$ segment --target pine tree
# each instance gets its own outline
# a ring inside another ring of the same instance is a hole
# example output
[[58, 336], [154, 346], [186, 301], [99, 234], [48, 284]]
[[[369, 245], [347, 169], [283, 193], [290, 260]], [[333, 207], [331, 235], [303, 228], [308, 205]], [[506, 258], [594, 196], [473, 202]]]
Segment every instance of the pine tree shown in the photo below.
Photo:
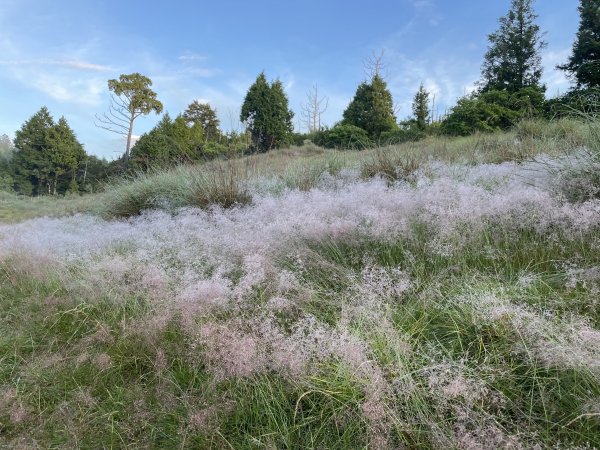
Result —
[[251, 135], [253, 146], [255, 150], [262, 152], [279, 147], [287, 142], [293, 130], [292, 118], [294, 114], [288, 107], [288, 100], [280, 80], [276, 80], [269, 85], [263, 72], [257, 78], [254, 84], [249, 88], [241, 109], [240, 120], [246, 124]]
[[364, 82], [359, 85], [354, 97], [343, 114], [343, 124], [352, 125], [359, 127], [366, 131], [371, 139], [377, 139], [384, 132], [391, 131], [397, 128], [396, 119], [393, 110], [393, 99], [385, 81], [378, 73], [375, 73], [370, 83]]
[[578, 8], [580, 15], [580, 23], [576, 38], [570, 58], [566, 64], [558, 66], [558, 68], [565, 71], [575, 79], [579, 88], [592, 88], [600, 86], [600, 2], [597, 0], [580, 0], [580, 5]]
[[429, 93], [424, 87], [422, 83], [413, 100], [412, 106], [413, 114], [416, 120], [417, 126], [420, 130], [424, 130], [427, 126], [430, 114], [429, 107]]
[[15, 173], [15, 188], [19, 193], [26, 194], [40, 195], [46, 192], [50, 194], [50, 179], [52, 172], [52, 165], [48, 156], [46, 139], [48, 130], [54, 126], [54, 121], [45, 105], [34, 115], [22, 125], [21, 129], [16, 132], [14, 143], [16, 150], [13, 164]]
[[74, 191], [74, 186], [76, 186], [76, 176], [78, 167], [86, 159], [86, 154], [81, 143], [79, 143], [73, 131], [64, 117], [61, 117], [56, 125], [46, 130], [46, 134], [47, 156], [51, 166], [51, 193], [56, 195], [58, 182], [60, 177], [65, 174], [70, 174], [70, 191]]
[[183, 114], [183, 118], [191, 125], [198, 124], [202, 127], [206, 140], [217, 140], [221, 133], [219, 128], [220, 122], [214, 109], [207, 103], [201, 103], [195, 99], [187, 108]]
[[545, 92], [545, 87], [540, 84], [542, 74], [541, 51], [546, 45], [542, 38], [539, 27], [535, 22], [537, 16], [534, 12], [532, 5], [534, 0], [512, 0], [510, 12], [499, 19], [500, 27], [496, 32], [488, 36], [489, 46], [482, 68], [482, 79], [480, 83], [482, 92], [493, 90], [507, 90], [512, 93], [526, 87], [533, 87]]

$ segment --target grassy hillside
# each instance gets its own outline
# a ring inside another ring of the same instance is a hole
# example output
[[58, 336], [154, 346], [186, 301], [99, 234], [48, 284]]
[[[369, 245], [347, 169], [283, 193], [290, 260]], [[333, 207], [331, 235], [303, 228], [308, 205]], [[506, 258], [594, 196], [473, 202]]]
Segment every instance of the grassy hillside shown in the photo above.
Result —
[[511, 133], [449, 140], [434, 138], [418, 143], [361, 152], [335, 152], [303, 147], [243, 159], [144, 175], [110, 187], [96, 196], [54, 201], [2, 197], [2, 218], [14, 222], [0, 227], [0, 448], [216, 448], [254, 449], [457, 448], [600, 448], [600, 219], [598, 143], [594, 126], [564, 121], [547, 124], [526, 122]]

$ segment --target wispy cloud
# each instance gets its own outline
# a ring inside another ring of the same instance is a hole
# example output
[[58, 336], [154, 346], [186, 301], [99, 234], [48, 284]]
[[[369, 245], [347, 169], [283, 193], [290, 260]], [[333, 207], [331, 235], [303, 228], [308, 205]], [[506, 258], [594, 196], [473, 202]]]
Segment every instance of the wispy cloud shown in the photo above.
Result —
[[181, 61], [186, 62], [202, 62], [207, 60], [209, 58], [205, 55], [189, 51], [185, 51], [177, 58]]
[[9, 66], [58, 66], [71, 69], [102, 72], [105, 72], [114, 70], [112, 67], [104, 65], [87, 62], [85, 61], [75, 60], [45, 59], [10, 59], [8, 60], [0, 60], [0, 65]]

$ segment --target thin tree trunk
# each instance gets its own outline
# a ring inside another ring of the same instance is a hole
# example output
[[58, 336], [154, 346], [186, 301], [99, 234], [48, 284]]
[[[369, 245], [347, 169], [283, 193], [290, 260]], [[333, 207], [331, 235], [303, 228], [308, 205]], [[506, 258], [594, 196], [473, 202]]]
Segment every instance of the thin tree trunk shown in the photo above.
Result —
[[132, 137], [133, 127], [135, 116], [134, 118], [133, 112], [130, 118], [129, 130], [128, 131], [126, 149], [124, 159], [124, 167], [127, 171], [129, 162], [130, 154], [131, 141]]

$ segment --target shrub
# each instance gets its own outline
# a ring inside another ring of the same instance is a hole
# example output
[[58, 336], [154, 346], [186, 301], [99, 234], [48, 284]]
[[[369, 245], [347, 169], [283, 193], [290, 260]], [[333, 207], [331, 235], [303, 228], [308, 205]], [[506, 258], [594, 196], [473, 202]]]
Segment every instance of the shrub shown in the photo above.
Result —
[[410, 127], [382, 133], [379, 140], [380, 145], [395, 145], [407, 142], [413, 142], [418, 141], [426, 137], [426, 133], [415, 125]]
[[544, 101], [543, 93], [536, 88], [525, 88], [512, 94], [507, 91], [492, 90], [481, 94], [461, 98], [442, 124], [442, 130], [445, 134], [457, 136], [465, 136], [478, 131], [483, 132], [492, 132], [507, 129], [514, 125], [518, 120], [524, 117], [534, 117], [540, 114], [543, 109]]
[[331, 129], [320, 132], [320, 135], [318, 139], [319, 142], [315, 141], [316, 144], [327, 148], [346, 149], [362, 149], [367, 148], [372, 145], [370, 140], [366, 131], [354, 125], [342, 124], [337, 124]]

